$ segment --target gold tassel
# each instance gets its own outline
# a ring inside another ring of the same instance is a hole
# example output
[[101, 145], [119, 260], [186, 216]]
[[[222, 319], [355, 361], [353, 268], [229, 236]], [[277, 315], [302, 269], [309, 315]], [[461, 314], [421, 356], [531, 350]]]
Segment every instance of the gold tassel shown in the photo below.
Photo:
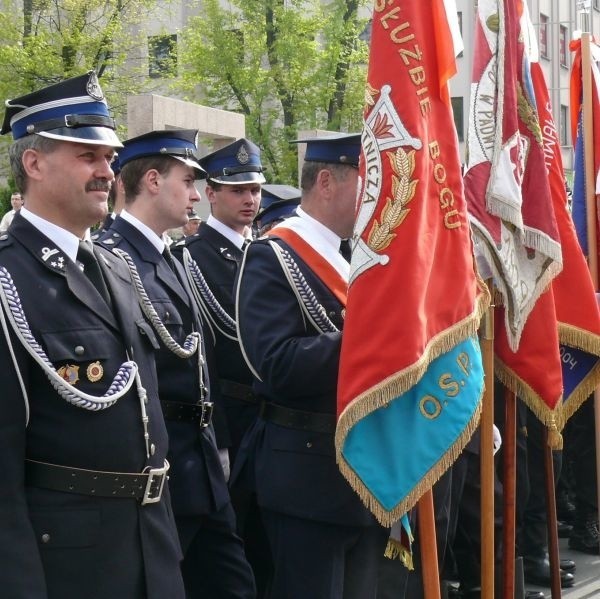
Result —
[[414, 566], [411, 551], [395, 539], [389, 538], [383, 557], [390, 559], [399, 559], [404, 566], [410, 571], [414, 570]]
[[561, 434], [558, 430], [555, 419], [554, 415], [550, 415], [550, 420], [547, 425], [548, 431], [548, 446], [553, 450], [563, 450], [563, 439]]

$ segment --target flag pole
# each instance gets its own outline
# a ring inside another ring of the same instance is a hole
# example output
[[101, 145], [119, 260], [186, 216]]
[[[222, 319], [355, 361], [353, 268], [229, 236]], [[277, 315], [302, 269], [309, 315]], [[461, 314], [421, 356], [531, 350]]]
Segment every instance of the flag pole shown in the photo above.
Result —
[[513, 599], [515, 595], [515, 567], [516, 551], [515, 547], [516, 525], [516, 394], [505, 387], [504, 399], [505, 407], [504, 412], [503, 457], [503, 593], [503, 599]]
[[421, 571], [424, 595], [424, 599], [440, 599], [440, 581], [437, 550], [433, 496], [431, 488], [421, 496], [418, 502], [418, 508], [417, 512], [421, 561], [422, 566]]
[[[493, 431], [494, 397], [494, 307], [490, 306], [483, 317], [481, 329], [481, 345], [484, 373], [486, 383], [482, 403], [481, 429], [480, 440], [481, 512], [481, 585], [482, 597], [493, 599], [494, 595], [494, 470]], [[492, 290], [492, 280], [487, 280], [488, 289]]]
[[598, 266], [596, 224], [597, 220], [595, 188], [593, 134], [593, 126], [591, 64], [590, 33], [584, 32], [581, 39], [582, 55], [582, 87], [583, 135], [584, 153], [586, 212], [588, 245], [588, 263], [595, 291], [598, 291]]
[[[581, 42], [582, 64], [582, 126], [584, 154], [586, 215], [588, 246], [588, 265], [595, 291], [599, 290], [598, 271], [597, 233], [597, 212], [595, 188], [596, 184], [594, 173], [594, 156], [593, 123], [592, 91], [591, 54], [591, 34], [587, 31], [582, 33]], [[596, 449], [596, 487], [597, 497], [600, 498], [600, 393], [597, 388], [594, 394], [595, 431]]]

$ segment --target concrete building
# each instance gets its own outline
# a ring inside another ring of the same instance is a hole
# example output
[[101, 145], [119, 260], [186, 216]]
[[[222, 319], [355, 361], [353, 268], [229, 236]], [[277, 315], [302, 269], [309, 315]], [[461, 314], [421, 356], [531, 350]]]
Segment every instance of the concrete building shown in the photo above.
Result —
[[[527, 0], [530, 16], [537, 34], [541, 64], [545, 74], [562, 151], [563, 162], [567, 177], [570, 178], [573, 165], [573, 141], [570, 134], [569, 111], [569, 84], [572, 59], [568, 44], [576, 31], [583, 28], [595, 35], [600, 35], [600, 0]], [[465, 50], [458, 60], [458, 74], [451, 82], [451, 91], [457, 129], [463, 153], [467, 126], [470, 96], [470, 85], [473, 56], [473, 32], [475, 19], [476, 3], [471, 0], [457, 0], [457, 7], [463, 35]], [[587, 12], [581, 12], [585, 8]]]

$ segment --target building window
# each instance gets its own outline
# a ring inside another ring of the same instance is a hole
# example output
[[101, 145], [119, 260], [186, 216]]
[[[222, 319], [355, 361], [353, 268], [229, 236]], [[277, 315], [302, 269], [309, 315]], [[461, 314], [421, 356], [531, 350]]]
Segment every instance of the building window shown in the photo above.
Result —
[[149, 64], [149, 76], [152, 78], [158, 78], [171, 77], [177, 74], [177, 34], [167, 35], [152, 36], [148, 38]]
[[539, 36], [540, 56], [547, 59], [549, 58], [548, 49], [548, 16], [540, 13]]
[[560, 65], [564, 67], [568, 67], [567, 57], [568, 55], [568, 30], [566, 26], [560, 24], [559, 31], [559, 59]]
[[561, 104], [560, 109], [559, 137], [559, 141], [561, 146], [568, 146], [568, 135], [569, 115], [569, 111], [567, 106]]
[[463, 101], [463, 97], [452, 97], [451, 102], [458, 139], [462, 143], [464, 140], [464, 118]]

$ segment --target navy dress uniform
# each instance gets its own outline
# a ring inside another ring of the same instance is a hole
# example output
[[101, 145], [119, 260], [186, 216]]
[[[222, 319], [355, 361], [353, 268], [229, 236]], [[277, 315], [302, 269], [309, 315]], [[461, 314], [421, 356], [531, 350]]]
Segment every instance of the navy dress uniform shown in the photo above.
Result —
[[[235, 598], [255, 598], [253, 574], [244, 554], [243, 544], [236, 532], [235, 518], [216, 445], [211, 421], [214, 393], [218, 395], [218, 385], [214, 390], [210, 370], [215, 374], [211, 343], [204, 343], [205, 336], [200, 315], [181, 264], [173, 260], [157, 235], [144, 232], [143, 223], [129, 213], [128, 208], [148, 199], [141, 197], [127, 198], [126, 207], [98, 243], [125, 258], [133, 275], [139, 277], [138, 299], [147, 315], [153, 313], [154, 328], [160, 344], [156, 353], [159, 393], [170, 440], [168, 459], [171, 466], [169, 482], [174, 513], [184, 554], [182, 568], [188, 597]], [[120, 153], [122, 176], [128, 186], [128, 169], [139, 159], [147, 157], [165, 157], [169, 160], [178, 160], [194, 169], [198, 178], [204, 175], [195, 157], [197, 130], [172, 130], [151, 132], [126, 141]], [[186, 344], [195, 339], [195, 347]]]
[[[215, 406], [215, 428], [218, 447], [227, 452], [230, 462], [234, 463], [243, 435], [257, 416], [259, 405], [252, 391], [252, 375], [242, 356], [237, 337], [233, 291], [239, 265], [249, 239], [211, 214], [206, 222], [201, 223], [197, 232], [172, 248], [173, 254], [183, 261], [183, 249], [187, 250], [193, 262], [187, 262], [187, 271], [197, 288], [203, 312], [211, 325], [215, 340], [215, 353], [221, 395]], [[207, 173], [208, 184], [215, 188], [219, 186], [229, 189], [253, 187], [264, 183], [259, 148], [248, 139], [240, 139], [200, 159], [201, 165]], [[270, 571], [269, 550], [255, 500], [251, 492], [241, 485], [230, 485], [233, 504], [237, 515], [238, 529], [244, 539], [247, 555], [255, 575], [259, 596], [261, 596]], [[252, 216], [247, 225], [252, 224]]]
[[301, 195], [301, 191], [293, 186], [278, 184], [263, 184], [262, 191], [260, 209], [255, 218], [254, 224], [257, 231], [257, 236], [261, 236], [283, 219], [295, 213], [295, 209], [300, 203]]
[[[239, 275], [237, 294], [237, 319], [242, 349], [255, 375], [255, 391], [263, 401], [260, 417], [245, 437], [237, 466], [232, 476], [245, 476], [253, 480], [272, 550], [275, 570], [269, 596], [275, 598], [327, 597], [331, 599], [376, 597], [378, 556], [385, 550], [388, 532], [380, 526], [342, 476], [335, 461], [334, 444], [337, 378], [343, 326], [343, 304], [317, 272], [310, 259], [282, 237], [282, 229], [294, 231], [347, 282], [350, 267], [339, 253], [340, 237], [299, 207], [296, 216], [290, 217], [270, 232], [271, 237], [254, 241], [247, 250]], [[360, 147], [358, 136], [335, 136], [334, 140], [322, 139], [308, 145], [306, 157], [333, 169], [340, 164], [357, 164]], [[354, 158], [352, 162], [343, 162], [342, 157]], [[310, 298], [310, 306], [303, 303], [303, 298]]]
[[[216, 222], [212, 214], [205, 222], [201, 223], [196, 234], [175, 245], [172, 253], [181, 259], [184, 246], [201, 272], [214, 301], [203, 301], [203, 309], [211, 324], [216, 340], [215, 346], [222, 405], [215, 406], [216, 416], [215, 424], [218, 446], [229, 448], [230, 458], [233, 462], [243, 435], [258, 413], [258, 405], [252, 393], [252, 375], [242, 356], [237, 339], [234, 320], [235, 313], [233, 291], [239, 265], [243, 255], [244, 245], [236, 243], [236, 233], [232, 231], [229, 237], [221, 232], [225, 225]], [[200, 159], [200, 164], [207, 173], [208, 183], [232, 186], [253, 183], [264, 183], [259, 148], [248, 139], [241, 139]], [[220, 224], [221, 230], [214, 228]]]
[[[0, 376], [0, 470], [2, 474], [0, 497], [0, 587], [2, 596], [16, 599], [184, 598], [179, 563], [181, 555], [166, 484], [167, 434], [160, 408], [152, 345], [154, 336], [135, 301], [128, 273], [116, 256], [99, 249], [94, 252], [109, 295], [110, 306], [75, 261], [78, 244], [77, 235], [34, 213], [37, 198], [27, 177], [24, 194], [29, 207], [16, 216], [9, 233], [0, 237], [0, 284], [2, 328], [0, 354], [3, 366]], [[97, 77], [91, 72], [8, 102], [1, 134], [14, 133], [13, 160], [24, 143], [37, 143], [33, 135], [54, 139], [62, 149], [75, 142], [92, 155], [95, 147], [120, 147]], [[110, 173], [105, 161], [106, 178], [98, 183], [108, 186]]]

